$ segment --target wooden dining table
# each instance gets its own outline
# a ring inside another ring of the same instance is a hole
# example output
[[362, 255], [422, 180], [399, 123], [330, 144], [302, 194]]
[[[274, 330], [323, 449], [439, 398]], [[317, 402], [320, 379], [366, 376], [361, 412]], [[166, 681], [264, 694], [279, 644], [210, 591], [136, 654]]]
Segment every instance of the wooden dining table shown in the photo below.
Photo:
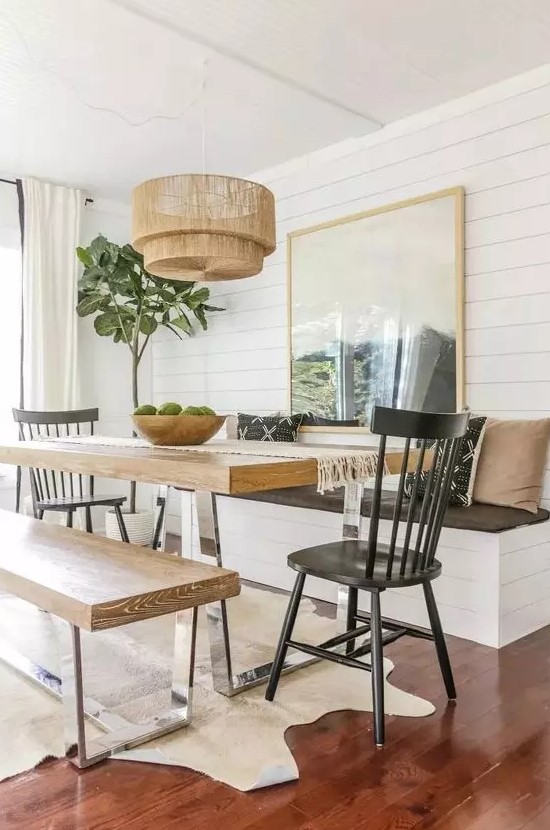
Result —
[[[72, 443], [61, 440], [18, 441], [0, 444], [0, 463], [92, 476], [156, 484], [160, 487], [158, 502], [166, 499], [169, 486], [195, 492], [201, 556], [213, 557], [220, 568], [223, 564], [216, 505], [216, 495], [233, 496], [262, 491], [317, 484], [318, 475], [316, 458], [296, 459], [249, 455], [226, 454], [222, 451], [205, 453], [127, 443], [123, 446], [101, 445], [96, 436], [93, 443]], [[232, 672], [231, 642], [226, 600], [207, 606], [207, 614], [213, 688], [219, 692], [230, 697], [267, 680], [270, 670], [270, 662], [239, 673]], [[342, 539], [360, 538], [362, 482], [350, 482], [345, 487]], [[399, 474], [405, 452], [397, 447], [385, 450], [388, 474]], [[340, 631], [346, 626], [347, 588], [340, 586], [338, 596], [337, 627]], [[292, 671], [316, 659], [296, 653], [288, 656], [284, 671]], [[418, 451], [411, 449], [408, 455], [408, 470], [413, 471], [417, 465]], [[378, 450], [377, 446], [356, 446], [338, 445], [340, 450]], [[425, 467], [430, 463], [430, 455], [426, 452]], [[326, 449], [335, 449], [335, 445], [321, 445]]]

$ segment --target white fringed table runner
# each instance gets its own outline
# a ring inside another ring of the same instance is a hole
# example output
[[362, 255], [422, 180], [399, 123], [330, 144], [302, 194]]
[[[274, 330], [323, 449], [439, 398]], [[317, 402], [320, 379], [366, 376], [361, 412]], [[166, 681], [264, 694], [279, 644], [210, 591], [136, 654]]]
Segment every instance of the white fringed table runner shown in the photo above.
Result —
[[[234, 440], [228, 439], [208, 442], [200, 445], [172, 446], [158, 446], [154, 448], [182, 452], [200, 452], [210, 454], [230, 454], [272, 457], [299, 460], [312, 459], [317, 460], [318, 472], [318, 492], [322, 493], [355, 481], [363, 481], [375, 475], [378, 458], [378, 450], [346, 449], [331, 447], [310, 446], [296, 443]], [[138, 438], [99, 436], [74, 436], [48, 440], [63, 443], [132, 448], [153, 448], [150, 443]]]

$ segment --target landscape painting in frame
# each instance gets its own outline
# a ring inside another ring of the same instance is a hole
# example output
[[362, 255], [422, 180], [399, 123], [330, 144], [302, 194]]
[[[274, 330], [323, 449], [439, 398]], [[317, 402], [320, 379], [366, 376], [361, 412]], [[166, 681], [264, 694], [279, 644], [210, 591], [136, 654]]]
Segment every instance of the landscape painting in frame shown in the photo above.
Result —
[[453, 188], [289, 235], [289, 285], [292, 412], [312, 412], [319, 421], [345, 421], [368, 428], [374, 404], [421, 411], [453, 412], [462, 407], [463, 317], [463, 189]]

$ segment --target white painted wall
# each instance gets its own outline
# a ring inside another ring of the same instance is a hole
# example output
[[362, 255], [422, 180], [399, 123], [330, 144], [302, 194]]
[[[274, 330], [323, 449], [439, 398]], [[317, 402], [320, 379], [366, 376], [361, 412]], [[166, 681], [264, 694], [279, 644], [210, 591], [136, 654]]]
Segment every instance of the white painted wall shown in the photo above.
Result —
[[[211, 324], [208, 332], [181, 343], [164, 332], [155, 339], [153, 357], [153, 401], [173, 399], [188, 403], [207, 403], [220, 412], [251, 411], [261, 413], [287, 408], [288, 366], [286, 284], [286, 236], [288, 232], [450, 186], [463, 185], [466, 191], [466, 398], [469, 407], [501, 418], [550, 416], [550, 138], [550, 70], [548, 66], [389, 126], [376, 134], [342, 143], [256, 175], [273, 189], [277, 199], [277, 251], [267, 260], [262, 274], [254, 279], [211, 285], [214, 300], [228, 309]], [[254, 578], [275, 583], [272, 568], [285, 569], [283, 557], [266, 562], [261, 574], [254, 564]], [[170, 509], [170, 527], [177, 529], [177, 503], [173, 499]], [[543, 504], [550, 507], [550, 473], [546, 474]], [[246, 561], [256, 554], [243, 550], [241, 574], [247, 576]]]

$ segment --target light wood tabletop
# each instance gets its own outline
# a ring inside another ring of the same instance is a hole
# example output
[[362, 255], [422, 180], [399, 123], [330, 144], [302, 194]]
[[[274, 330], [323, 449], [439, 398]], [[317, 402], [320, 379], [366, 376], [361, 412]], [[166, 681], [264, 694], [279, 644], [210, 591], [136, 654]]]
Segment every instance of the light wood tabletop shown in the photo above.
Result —
[[[234, 495], [317, 483], [317, 459], [294, 459], [218, 453], [182, 452], [170, 448], [154, 447], [122, 447], [64, 443], [56, 441], [36, 441], [0, 443], [0, 463], [55, 470], [80, 474], [173, 486], [189, 489], [213, 491], [219, 494]], [[404, 452], [397, 448], [386, 452], [389, 474], [399, 473]], [[416, 464], [418, 453], [411, 448], [408, 467], [412, 471]], [[377, 450], [377, 446], [339, 446], [338, 449]], [[426, 452], [426, 465], [431, 462], [430, 454]], [[325, 445], [327, 449], [335, 449], [335, 445]]]

